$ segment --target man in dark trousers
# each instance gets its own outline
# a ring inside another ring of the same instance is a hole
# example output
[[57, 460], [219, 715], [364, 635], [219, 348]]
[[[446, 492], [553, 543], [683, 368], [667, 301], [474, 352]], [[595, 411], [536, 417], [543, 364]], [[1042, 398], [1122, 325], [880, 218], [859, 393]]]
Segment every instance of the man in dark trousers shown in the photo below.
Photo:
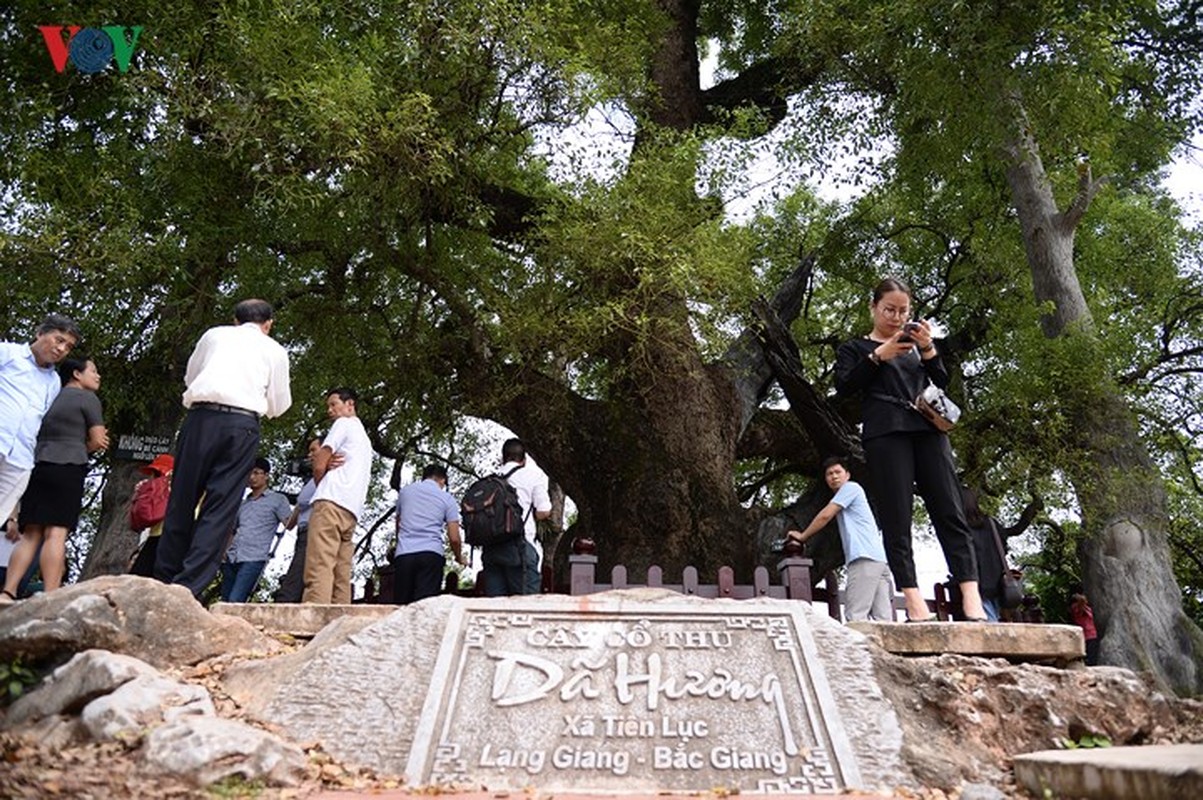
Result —
[[198, 600], [218, 571], [260, 443], [259, 417], [277, 417], [291, 406], [288, 357], [284, 348], [270, 337], [274, 309], [261, 299], [242, 300], [235, 308], [235, 324], [211, 328], [201, 337], [188, 362], [183, 405], [189, 409], [178, 436], [171, 493], [155, 566], [155, 577], [162, 581], [187, 586]]
[[437, 595], [442, 591], [444, 583], [445, 553], [443, 533], [445, 528], [452, 555], [460, 566], [468, 566], [463, 554], [459, 527], [460, 517], [458, 504], [446, 490], [448, 477], [446, 469], [441, 464], [431, 464], [425, 467], [420, 481], [407, 485], [399, 491], [396, 506], [397, 543], [394, 564], [394, 604], [404, 605]]

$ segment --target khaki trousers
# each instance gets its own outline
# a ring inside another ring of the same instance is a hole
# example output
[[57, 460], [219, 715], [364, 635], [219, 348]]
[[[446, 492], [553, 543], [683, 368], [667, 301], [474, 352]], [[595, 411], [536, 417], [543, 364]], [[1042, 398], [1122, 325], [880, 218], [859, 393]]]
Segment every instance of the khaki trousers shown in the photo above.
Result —
[[336, 604], [349, 604], [351, 600], [351, 564], [353, 552], [353, 536], [356, 526], [356, 516], [331, 501], [319, 500], [313, 504], [308, 529], [308, 542], [305, 557], [303, 603]]

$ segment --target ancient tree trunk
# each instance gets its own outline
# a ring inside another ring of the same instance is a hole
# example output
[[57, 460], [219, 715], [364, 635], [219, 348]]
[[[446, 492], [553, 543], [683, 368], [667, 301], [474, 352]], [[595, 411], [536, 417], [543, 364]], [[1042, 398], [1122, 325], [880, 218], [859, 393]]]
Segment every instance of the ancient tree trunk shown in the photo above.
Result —
[[128, 571], [129, 560], [137, 546], [139, 533], [129, 529], [128, 512], [134, 486], [143, 476], [138, 471], [140, 464], [136, 462], [118, 461], [111, 466], [102, 491], [100, 520], [80, 578], [84, 580], [104, 575], [119, 574]]
[[[214, 311], [217, 288], [224, 273], [224, 256], [213, 260], [192, 265], [190, 291], [165, 303], [161, 309], [162, 319], [182, 321], [178, 326], [159, 326], [150, 334], [153, 338], [150, 348], [136, 360], [116, 361], [106, 372], [108, 380], [139, 386], [148, 400], [143, 407], [127, 409], [125, 414], [107, 420], [114, 449], [122, 433], [141, 433], [174, 437], [184, 413], [180, 400], [186, 363], [199, 332], [211, 326], [219, 317]], [[100, 519], [80, 579], [127, 572], [129, 557], [137, 545], [139, 532], [129, 530], [128, 512], [134, 486], [143, 476], [137, 470], [143, 463], [113, 459], [103, 491]], [[217, 252], [229, 252], [219, 246]]]
[[632, 580], [641, 580], [641, 572], [653, 564], [664, 568], [667, 577], [679, 579], [681, 568], [691, 564], [712, 575], [719, 565], [730, 564], [742, 570], [748, 566], [746, 514], [736, 495], [732, 478], [739, 418], [737, 397], [725, 369], [704, 365], [686, 329], [656, 337], [634, 381], [606, 400], [589, 400], [538, 374], [515, 376], [528, 389], [494, 414], [527, 441], [533, 454], [577, 505], [578, 516], [564, 543], [582, 535], [595, 540], [602, 570], [621, 562], [632, 569]]
[[[479, 405], [475, 412], [494, 417], [528, 441], [534, 454], [578, 505], [578, 518], [565, 541], [584, 534], [595, 540], [602, 570], [619, 562], [632, 568], [632, 581], [650, 564], [664, 567], [667, 579], [676, 580], [683, 566], [695, 565], [711, 580], [718, 565], [733, 565], [743, 578], [755, 558], [750, 532], [755, 518], [739, 502], [733, 479], [738, 441], [772, 377], [750, 336], [732, 351], [741, 366], [705, 364], [689, 324], [687, 299], [666, 290], [642, 307], [629, 309], [630, 318], [655, 320], [654, 328], [629, 336], [619, 331], [595, 348], [615, 366], [615, 381], [602, 399], [584, 399], [553, 379], [518, 369], [505, 380], [524, 389], [499, 410], [485, 407], [496, 393], [465, 390]], [[787, 74], [785, 61], [770, 60], [704, 93], [700, 88], [698, 46], [700, 2], [696, 0], [657, 0], [665, 22], [647, 69], [652, 91], [630, 100], [639, 122], [633, 159], [659, 157], [655, 144], [715, 120], [707, 102], [727, 110], [754, 106], [766, 110], [772, 120], [784, 107], [784, 93], [801, 81], [813, 80], [814, 70]], [[682, 182], [658, 201], [688, 208], [700, 203], [692, 182]], [[780, 315], [793, 318], [785, 297], [800, 296], [801, 283], [782, 290]], [[615, 298], [625, 303], [633, 286], [615, 281]]]
[[[1086, 536], [1080, 547], [1087, 593], [1092, 602], [1101, 639], [1101, 659], [1104, 663], [1152, 672], [1163, 687], [1186, 694], [1203, 690], [1203, 634], [1182, 611], [1180, 589], [1175, 582], [1167, 542], [1167, 515], [1164, 484], [1140, 437], [1132, 414], [1110, 381], [1086, 385], [1081, 381], [1061, 387], [1059, 398], [1073, 424], [1073, 446], [1079, 453], [1067, 469], [1079, 497]], [[1073, 263], [1073, 244], [1076, 227], [1101, 184], [1083, 167], [1078, 195], [1066, 211], [1059, 211], [1029, 127], [1021, 123], [1021, 132], [1007, 148], [1007, 178], [1020, 220], [1037, 302], [1053, 302], [1054, 310], [1041, 321], [1048, 338], [1079, 337], [1085, 354], [1092, 353], [1095, 340], [1088, 308]]]

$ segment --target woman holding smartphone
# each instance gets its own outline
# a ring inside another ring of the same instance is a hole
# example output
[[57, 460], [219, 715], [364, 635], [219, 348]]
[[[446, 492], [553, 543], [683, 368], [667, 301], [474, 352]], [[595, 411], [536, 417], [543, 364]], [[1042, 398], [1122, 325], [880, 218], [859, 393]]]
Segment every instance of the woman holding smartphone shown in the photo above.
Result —
[[882, 529], [889, 565], [905, 598], [908, 622], [933, 619], [917, 585], [912, 546], [913, 499], [916, 487], [924, 502], [953, 577], [960, 585], [965, 616], [971, 621], [986, 621], [979, 591], [977, 565], [970, 531], [966, 523], [948, 435], [938, 430], [913, 408], [913, 401], [930, 382], [943, 389], [950, 381], [928, 321], [911, 321], [911, 291], [902, 281], [886, 277], [874, 290], [870, 307], [874, 328], [869, 335], [842, 344], [836, 353], [836, 386], [838, 393], [862, 395], [862, 440], [870, 475], [867, 483], [878, 521]]

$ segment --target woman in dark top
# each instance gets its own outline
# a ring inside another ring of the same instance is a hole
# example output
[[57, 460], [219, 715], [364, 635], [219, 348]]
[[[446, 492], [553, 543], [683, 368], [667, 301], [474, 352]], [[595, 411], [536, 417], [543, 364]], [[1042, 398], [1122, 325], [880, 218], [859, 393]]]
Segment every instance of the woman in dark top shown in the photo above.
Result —
[[975, 552], [978, 563], [979, 587], [984, 609], [989, 620], [999, 621], [1002, 608], [1002, 577], [1008, 566], [1004, 561], [1004, 553], [999, 551], [1000, 543], [1005, 552], [1008, 539], [1023, 534], [1044, 506], [1038, 498], [1026, 506], [1015, 526], [1005, 527], [981, 509], [977, 491], [962, 486], [962, 503], [966, 520], [973, 537]]
[[45, 592], [61, 587], [65, 568], [65, 543], [67, 534], [77, 526], [81, 507], [89, 454], [108, 447], [108, 435], [103, 422], [101, 405], [96, 393], [100, 385], [100, 376], [93, 362], [66, 357], [58, 367], [63, 387], [44, 417], [39, 433], [35, 453], [36, 462], [21, 507], [18, 521], [23, 535], [11, 557], [4, 592], [11, 600], [15, 595], [19, 582], [41, 546], [40, 568]]
[[837, 351], [836, 386], [839, 393], [862, 395], [862, 440], [870, 473], [867, 487], [883, 534], [890, 568], [906, 601], [908, 621], [923, 621], [932, 617], [917, 585], [911, 539], [914, 491], [919, 488], [954, 579], [960, 584], [966, 618], [978, 622], [986, 619], [978, 589], [978, 570], [970, 532], [966, 524], [949, 440], [911, 406], [913, 401], [930, 382], [943, 389], [950, 380], [926, 320], [908, 324], [911, 312], [911, 290], [902, 282], [888, 277], [876, 286], [870, 307], [874, 326], [869, 336], [844, 343]]

